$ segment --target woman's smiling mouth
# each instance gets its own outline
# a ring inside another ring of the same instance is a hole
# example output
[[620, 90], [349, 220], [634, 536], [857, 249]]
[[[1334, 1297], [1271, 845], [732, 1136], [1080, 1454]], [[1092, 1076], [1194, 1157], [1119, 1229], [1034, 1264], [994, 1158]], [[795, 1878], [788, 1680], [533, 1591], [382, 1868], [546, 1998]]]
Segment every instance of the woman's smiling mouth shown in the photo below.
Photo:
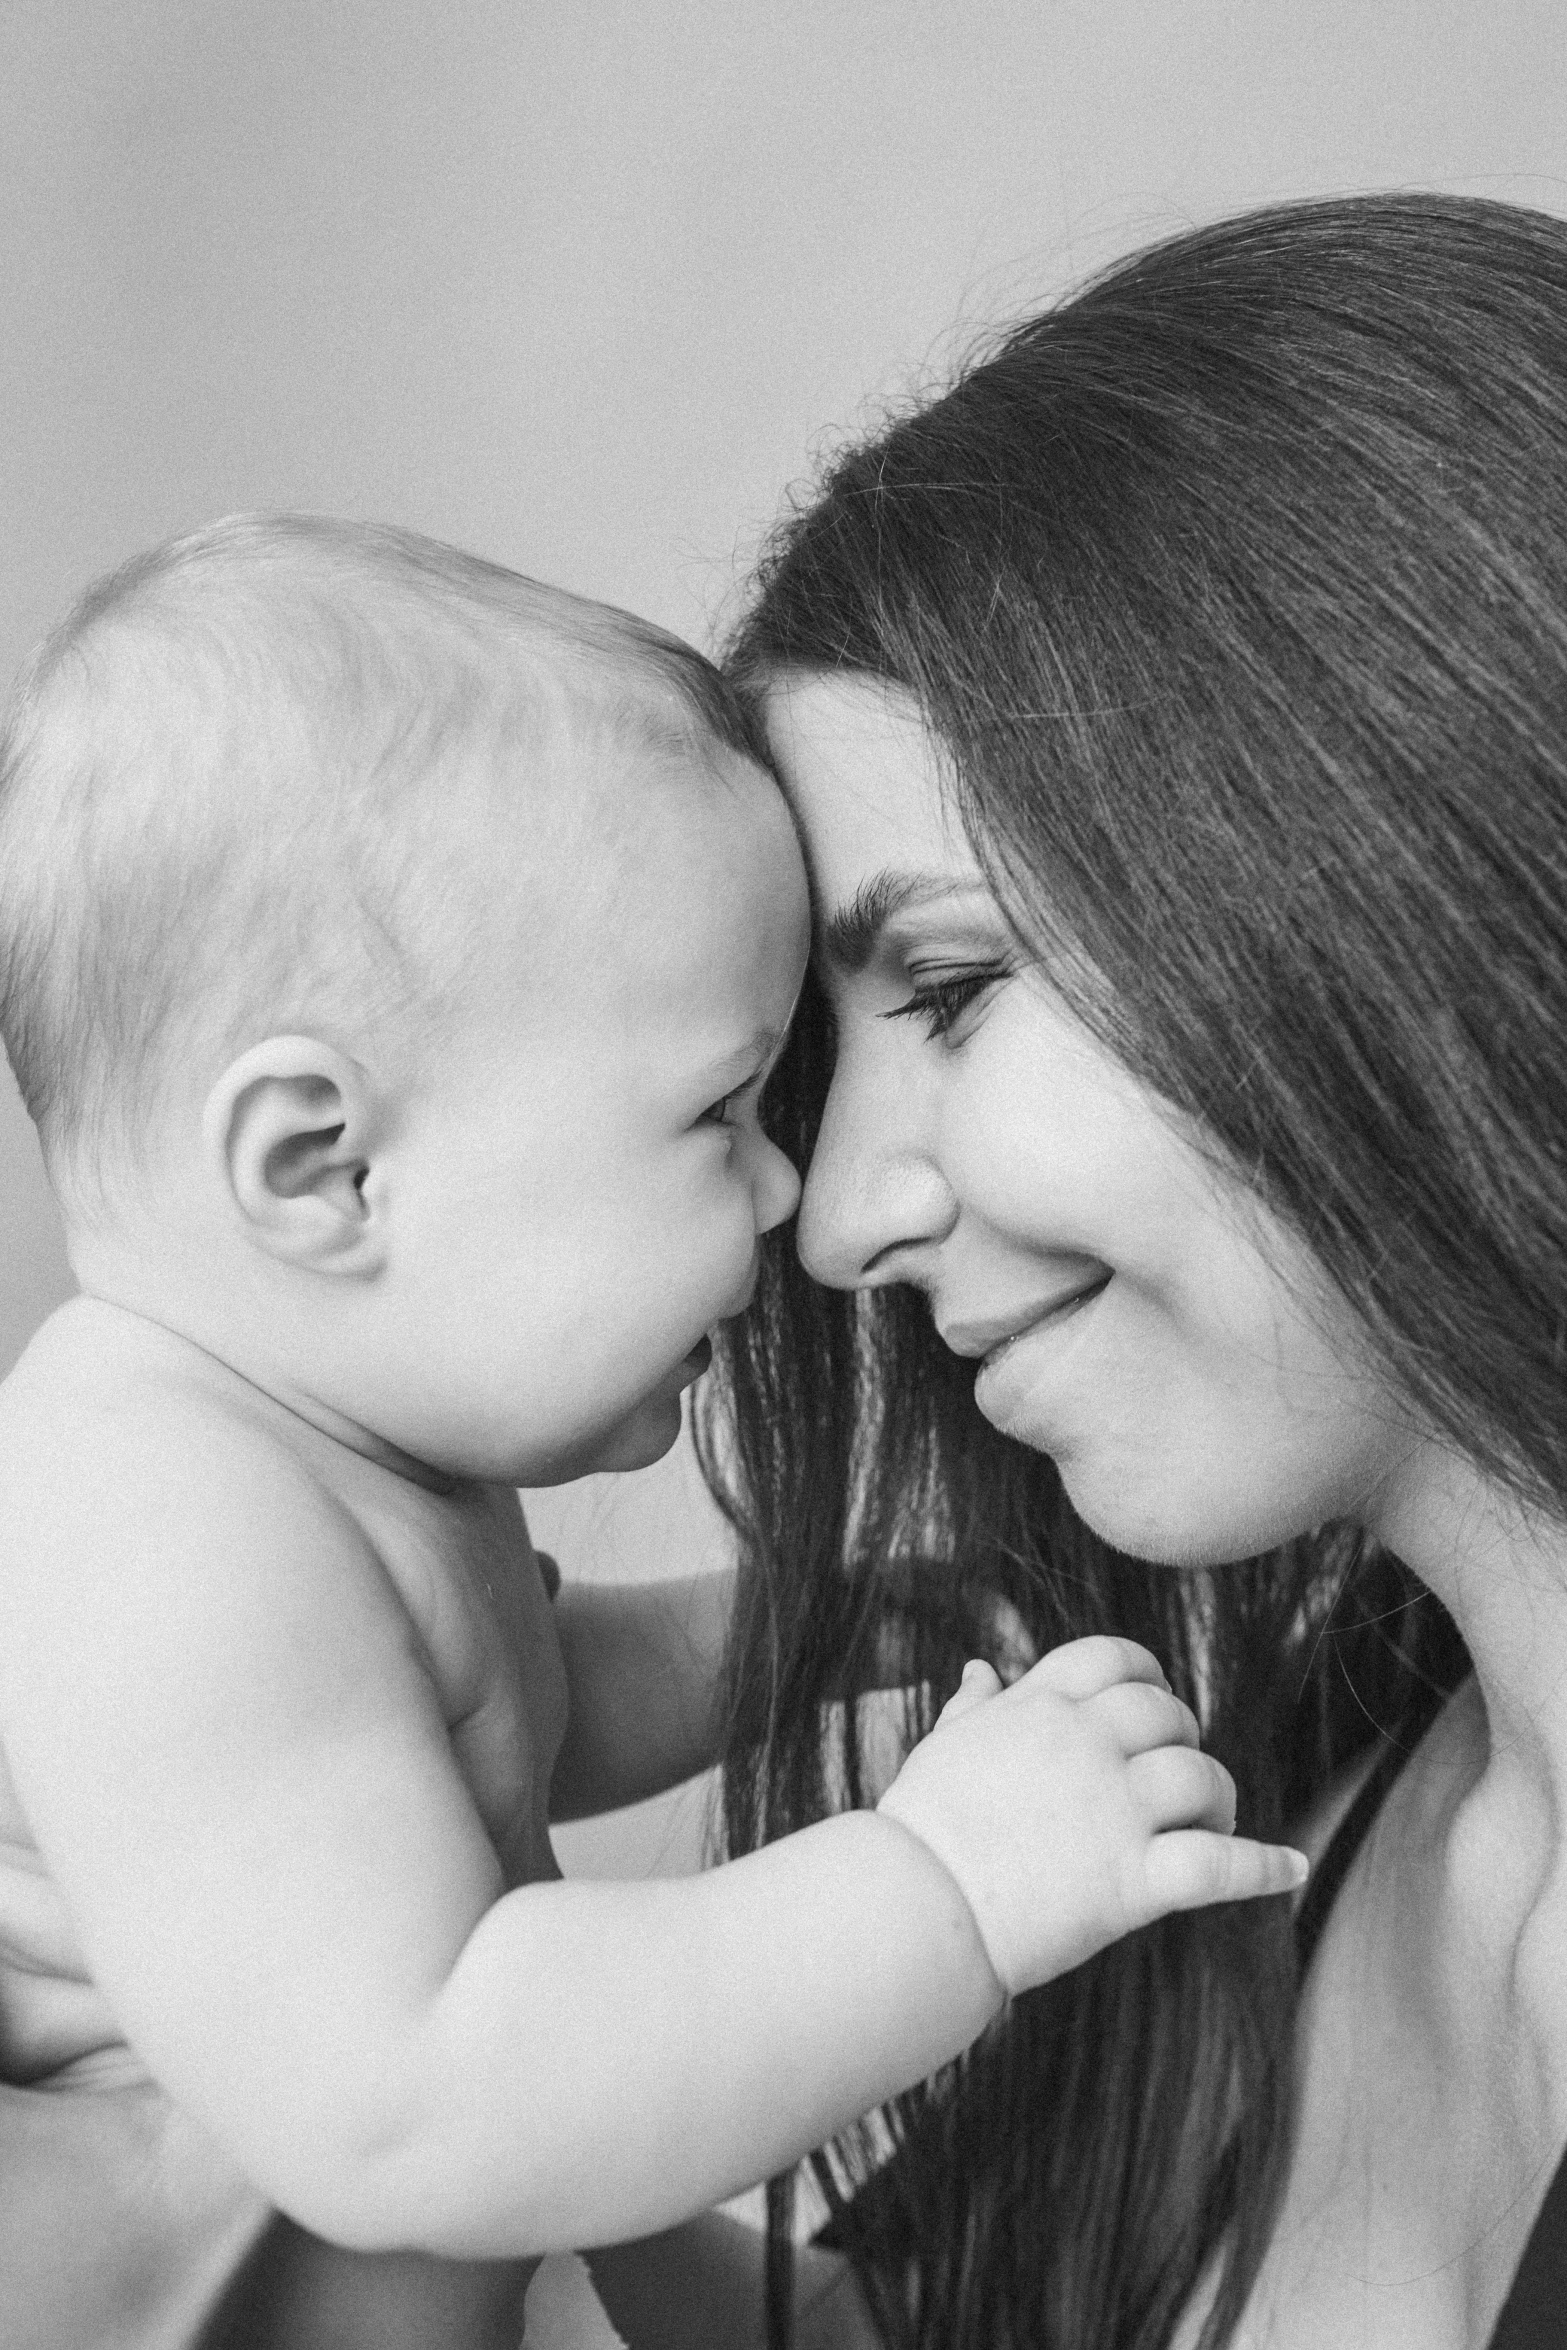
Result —
[[983, 1359], [983, 1369], [991, 1368], [1022, 1337], [1062, 1323], [1106, 1288], [1112, 1277], [1109, 1269], [1094, 1261], [1089, 1272], [1053, 1294], [1003, 1316], [938, 1323], [939, 1334], [950, 1349], [961, 1356]]
[[[1112, 1274], [1101, 1266], [1094, 1277], [1058, 1294], [1024, 1320], [1015, 1319], [1011, 1328], [997, 1331], [982, 1356], [974, 1386], [975, 1402], [984, 1416], [1003, 1429], [1013, 1428], [1024, 1412], [1035, 1423], [1042, 1400], [1037, 1382], [1051, 1379], [1076, 1352], [1075, 1338], [1091, 1308], [1110, 1286]], [[1036, 1441], [1044, 1430], [1035, 1428]]]

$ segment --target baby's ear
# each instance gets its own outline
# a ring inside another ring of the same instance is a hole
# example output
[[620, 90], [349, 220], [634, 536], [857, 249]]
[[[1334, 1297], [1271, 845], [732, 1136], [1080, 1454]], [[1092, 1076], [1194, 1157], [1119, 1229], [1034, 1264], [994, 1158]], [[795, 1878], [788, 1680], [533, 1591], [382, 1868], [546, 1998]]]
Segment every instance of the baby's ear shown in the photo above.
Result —
[[364, 1196], [377, 1124], [372, 1090], [361, 1068], [329, 1045], [307, 1036], [279, 1036], [251, 1048], [225, 1070], [208, 1095], [202, 1126], [207, 1157], [252, 1242], [267, 1254], [305, 1269], [359, 1277], [379, 1270], [383, 1254], [379, 1227]]

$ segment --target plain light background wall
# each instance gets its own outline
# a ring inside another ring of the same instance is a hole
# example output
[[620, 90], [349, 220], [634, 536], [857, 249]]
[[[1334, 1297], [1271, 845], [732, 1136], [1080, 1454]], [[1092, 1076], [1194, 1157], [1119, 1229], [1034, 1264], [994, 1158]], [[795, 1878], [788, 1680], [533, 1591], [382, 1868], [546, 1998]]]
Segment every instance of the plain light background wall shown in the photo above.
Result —
[[[290, 505], [398, 520], [709, 639], [783, 493], [838, 436], [949, 366], [980, 333], [1145, 238], [1271, 198], [1402, 185], [1442, 186], [1567, 211], [1567, 8], [1552, 0], [652, 0], [0, 0], [0, 672], [6, 674], [88, 578], [142, 545], [236, 507]], [[577, 1568], [638, 1573], [715, 1561], [723, 1542], [679, 1455], [658, 1472], [543, 1498], [534, 1524]], [[69, 1284], [31, 1132], [8, 1080], [0, 1097], [0, 1372]]]

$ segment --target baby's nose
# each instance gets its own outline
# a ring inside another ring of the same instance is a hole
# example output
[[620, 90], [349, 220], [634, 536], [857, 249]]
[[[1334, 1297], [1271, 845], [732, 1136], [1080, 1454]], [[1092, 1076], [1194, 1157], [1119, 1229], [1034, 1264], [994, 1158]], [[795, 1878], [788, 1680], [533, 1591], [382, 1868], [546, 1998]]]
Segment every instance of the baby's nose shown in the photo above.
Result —
[[777, 1145], [762, 1137], [762, 1162], [755, 1184], [757, 1233], [765, 1233], [785, 1221], [795, 1212], [801, 1198], [801, 1180], [793, 1164]]

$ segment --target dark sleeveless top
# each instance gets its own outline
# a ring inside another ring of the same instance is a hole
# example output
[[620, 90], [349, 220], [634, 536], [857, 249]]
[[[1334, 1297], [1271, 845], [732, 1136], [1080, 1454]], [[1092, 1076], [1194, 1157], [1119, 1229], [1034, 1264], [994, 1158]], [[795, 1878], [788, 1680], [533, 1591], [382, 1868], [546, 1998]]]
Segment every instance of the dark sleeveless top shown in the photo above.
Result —
[[[1539, 2213], [1490, 2341], [1489, 2350], [1563, 2350], [1567, 2342], [1567, 2158], [1565, 2154]], [[1446, 1692], [1423, 1688], [1414, 1711], [1395, 1738], [1384, 1738], [1376, 1762], [1318, 1862], [1296, 1919], [1297, 1955], [1302, 1979], [1319, 1941], [1334, 1900], [1388, 1790], [1445, 1701]]]

